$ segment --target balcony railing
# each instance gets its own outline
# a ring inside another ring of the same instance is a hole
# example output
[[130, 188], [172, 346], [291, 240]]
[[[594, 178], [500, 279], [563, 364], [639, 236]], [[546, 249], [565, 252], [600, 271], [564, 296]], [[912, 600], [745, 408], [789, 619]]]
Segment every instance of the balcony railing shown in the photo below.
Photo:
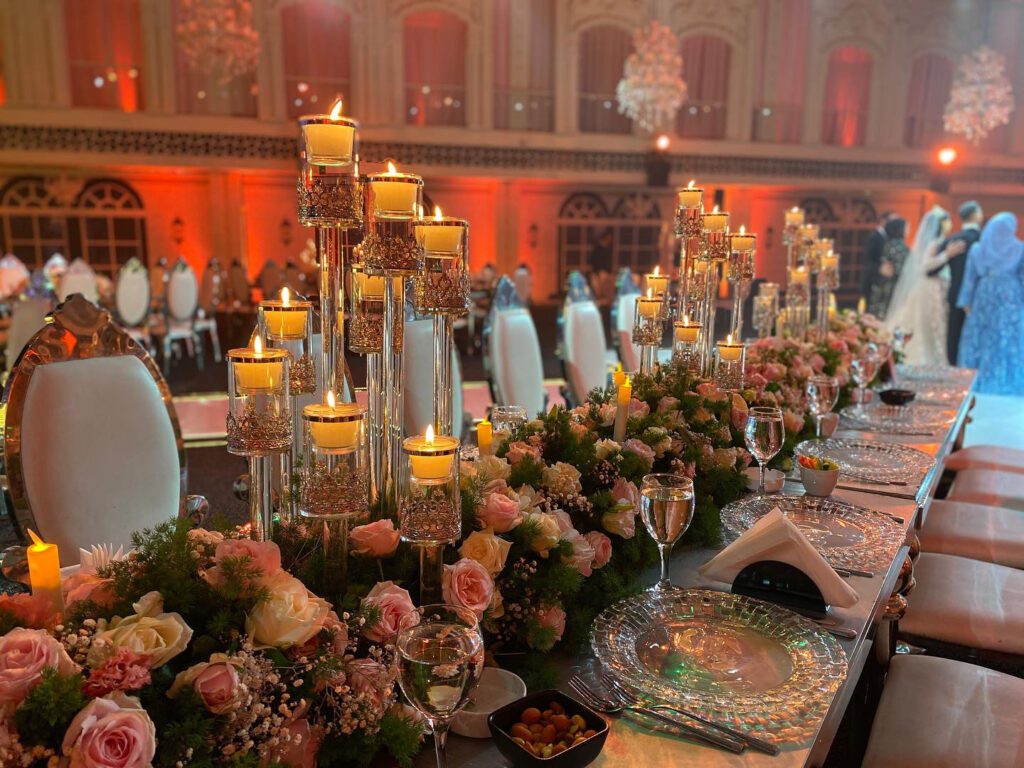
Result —
[[578, 103], [578, 110], [579, 130], [584, 132], [620, 134], [630, 134], [632, 130], [632, 120], [618, 112], [618, 103], [615, 94], [580, 93]]
[[462, 127], [466, 125], [465, 87], [461, 85], [444, 85], [408, 83], [405, 88], [405, 122], [410, 125], [427, 126], [447, 126]]
[[755, 141], [781, 143], [798, 143], [801, 137], [802, 107], [798, 105], [765, 103], [755, 107], [752, 116], [752, 136]]
[[726, 105], [722, 102], [686, 101], [678, 112], [676, 119], [676, 129], [680, 136], [687, 138], [710, 139], [720, 139], [725, 137], [726, 131]]
[[552, 131], [554, 127], [554, 97], [552, 91], [521, 89], [494, 89], [494, 128], [502, 130], [537, 131]]

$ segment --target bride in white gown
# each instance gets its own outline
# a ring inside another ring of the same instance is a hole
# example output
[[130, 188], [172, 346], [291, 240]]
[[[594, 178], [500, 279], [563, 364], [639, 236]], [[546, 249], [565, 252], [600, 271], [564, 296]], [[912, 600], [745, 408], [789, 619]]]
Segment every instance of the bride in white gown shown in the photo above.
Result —
[[947, 365], [946, 339], [949, 309], [947, 303], [948, 277], [943, 271], [933, 278], [927, 273], [946, 262], [940, 250], [951, 228], [951, 219], [948, 212], [936, 205], [922, 219], [917, 229], [912, 249], [903, 265], [886, 312], [885, 323], [890, 330], [900, 329], [909, 337], [904, 347], [904, 362], [917, 365]]

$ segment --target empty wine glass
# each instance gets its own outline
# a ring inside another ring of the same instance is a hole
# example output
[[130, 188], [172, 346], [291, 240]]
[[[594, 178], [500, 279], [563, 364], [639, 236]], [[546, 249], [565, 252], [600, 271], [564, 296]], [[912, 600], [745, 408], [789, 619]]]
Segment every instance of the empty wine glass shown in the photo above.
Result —
[[525, 407], [516, 405], [494, 405], [491, 410], [491, 420], [495, 437], [506, 439], [520, 427], [526, 424], [528, 420], [528, 415]]
[[759, 464], [759, 479], [758, 494], [763, 496], [765, 488], [765, 465], [782, 449], [785, 433], [782, 411], [777, 407], [751, 407], [749, 411], [744, 434], [746, 447]]
[[857, 412], [860, 416], [864, 414], [864, 404], [868, 385], [873, 381], [879, 370], [881, 363], [881, 359], [877, 347], [873, 344], [868, 344], [864, 349], [854, 356], [851, 362], [851, 371], [859, 392]]
[[467, 701], [470, 693], [482, 673], [484, 662], [483, 638], [477, 617], [473, 611], [458, 606], [438, 604], [424, 606], [402, 617], [396, 642], [400, 687], [412, 706], [424, 715], [433, 730], [437, 767], [446, 767], [446, 739], [451, 720]]
[[822, 417], [831, 412], [837, 403], [839, 392], [839, 383], [835, 377], [824, 375], [812, 375], [806, 383], [806, 390], [809, 410], [815, 421], [816, 429], [816, 436], [820, 438], [822, 434]]
[[693, 481], [685, 476], [662, 473], [645, 475], [641, 483], [640, 515], [647, 530], [658, 546], [661, 560], [661, 577], [650, 591], [661, 592], [673, 589], [669, 575], [669, 558], [672, 547], [685, 532], [692, 521], [695, 505]]

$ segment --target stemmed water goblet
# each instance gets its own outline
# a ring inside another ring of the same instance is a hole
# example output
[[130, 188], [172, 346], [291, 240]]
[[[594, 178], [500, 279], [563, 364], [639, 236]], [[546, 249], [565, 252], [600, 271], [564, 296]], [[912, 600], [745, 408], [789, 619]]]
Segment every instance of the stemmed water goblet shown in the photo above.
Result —
[[816, 437], [820, 438], [822, 434], [822, 422], [823, 416], [831, 412], [837, 402], [839, 394], [839, 384], [837, 378], [822, 374], [810, 376], [806, 384], [806, 391], [808, 399], [808, 407], [816, 426]]
[[434, 735], [437, 768], [446, 768], [446, 739], [451, 720], [467, 701], [471, 691], [481, 676], [484, 664], [483, 638], [477, 617], [473, 611], [459, 606], [438, 604], [422, 606], [402, 617], [396, 642], [400, 687], [412, 706], [424, 715]]
[[862, 417], [865, 412], [864, 404], [868, 387], [877, 375], [882, 361], [878, 348], [873, 344], [868, 344], [865, 348], [856, 354], [851, 361], [851, 371], [858, 389], [858, 396], [857, 414]]
[[759, 464], [759, 475], [758, 496], [763, 495], [765, 491], [765, 466], [781, 450], [785, 436], [785, 431], [782, 412], [779, 407], [751, 407], [749, 411], [744, 433], [745, 443], [748, 450]]
[[656, 593], [663, 593], [673, 589], [669, 575], [669, 559], [672, 547], [685, 532], [692, 521], [695, 505], [693, 481], [685, 476], [663, 473], [653, 473], [643, 477], [640, 492], [640, 513], [642, 521], [659, 548], [661, 567], [660, 580], [649, 590]]

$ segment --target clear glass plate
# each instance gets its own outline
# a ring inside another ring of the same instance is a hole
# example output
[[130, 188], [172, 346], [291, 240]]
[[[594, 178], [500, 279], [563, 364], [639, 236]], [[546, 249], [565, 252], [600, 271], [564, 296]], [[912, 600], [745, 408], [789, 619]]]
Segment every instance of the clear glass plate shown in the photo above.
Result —
[[881, 483], [916, 483], [933, 465], [935, 459], [918, 449], [893, 443], [841, 438], [830, 438], [822, 440], [806, 440], [795, 447], [796, 455], [830, 460], [839, 465], [841, 472], [855, 480], [875, 481]]
[[721, 723], [748, 728], [776, 742], [800, 742], [812, 737], [830, 702], [830, 698], [848, 674], [845, 654], [836, 640], [811, 621], [781, 607], [752, 598], [714, 591], [694, 589], [630, 598], [608, 608], [595, 621], [591, 643], [598, 660], [620, 681], [642, 693]]
[[972, 376], [973, 371], [967, 369], [950, 366], [936, 365], [917, 365], [899, 364], [896, 369], [901, 380], [939, 383], [961, 381], [968, 379]]
[[916, 395], [916, 402], [926, 404], [933, 404], [947, 406], [957, 406], [964, 397], [967, 391], [967, 387], [960, 383], [919, 381], [900, 382], [900, 387], [914, 391]]
[[955, 419], [955, 411], [939, 406], [913, 403], [902, 407], [889, 406], [882, 403], [870, 403], [861, 411], [855, 405], [847, 406], [840, 411], [842, 417], [856, 427], [872, 431], [878, 431], [896, 434], [908, 432], [923, 431], [933, 432], [946, 427]]
[[729, 540], [736, 538], [751, 527], [763, 516], [777, 507], [796, 525], [820, 554], [834, 567], [881, 573], [888, 568], [905, 538], [904, 529], [889, 517], [827, 497], [776, 495], [762, 497], [754, 496], [741, 499], [724, 507], [721, 512], [722, 525]]

